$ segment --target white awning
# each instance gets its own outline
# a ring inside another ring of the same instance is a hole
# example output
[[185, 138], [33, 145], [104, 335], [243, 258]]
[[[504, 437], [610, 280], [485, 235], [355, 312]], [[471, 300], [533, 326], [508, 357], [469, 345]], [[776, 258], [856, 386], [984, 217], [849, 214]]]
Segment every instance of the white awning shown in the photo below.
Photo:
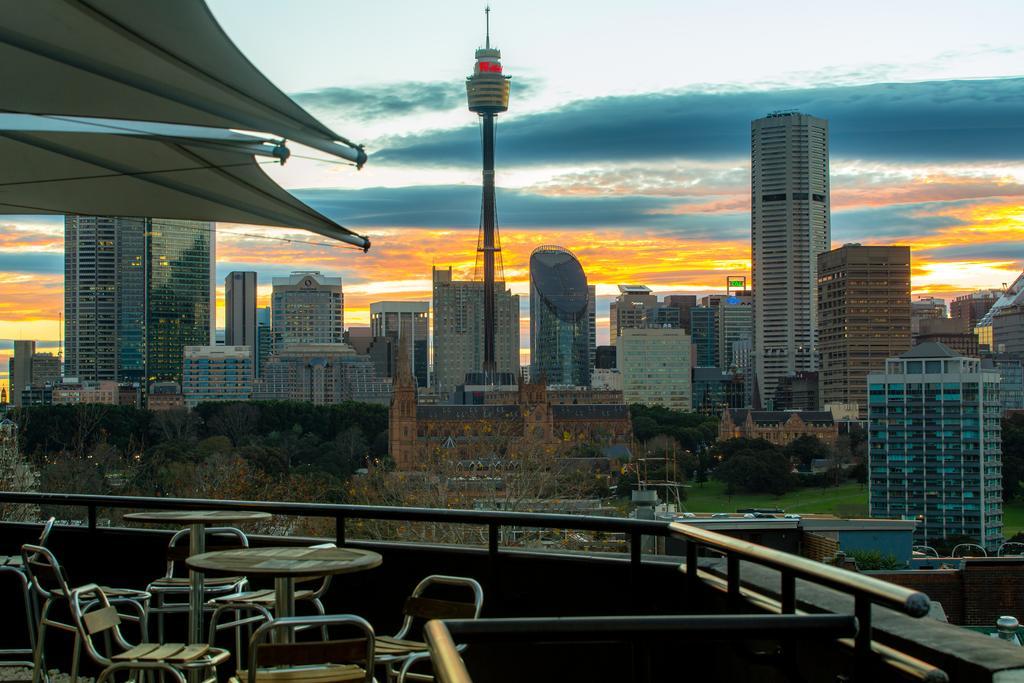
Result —
[[342, 227], [289, 194], [265, 174], [255, 156], [270, 157], [262, 163], [275, 163], [287, 157], [288, 151], [278, 140], [221, 129], [103, 119], [0, 114], [0, 213], [135, 216], [203, 220], [301, 228], [368, 250], [369, 240]]
[[[361, 164], [366, 160], [362, 149], [325, 126], [285, 95], [245, 58], [220, 27], [203, 0], [30, 0], [0, 0], [0, 110], [7, 112], [141, 120], [247, 130], [273, 134]], [[268, 39], [273, 39], [273, 27], [268, 27]]]

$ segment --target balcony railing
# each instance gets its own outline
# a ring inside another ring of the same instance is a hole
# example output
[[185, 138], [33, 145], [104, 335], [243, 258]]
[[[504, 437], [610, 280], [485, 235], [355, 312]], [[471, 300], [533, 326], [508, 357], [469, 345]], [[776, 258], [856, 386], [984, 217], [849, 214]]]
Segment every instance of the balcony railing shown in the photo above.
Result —
[[[513, 549], [500, 546], [503, 528], [570, 529], [622, 534], [629, 540], [629, 581], [634, 592], [641, 591], [643, 567], [656, 558], [642, 555], [643, 536], [663, 537], [668, 542], [685, 543], [685, 563], [678, 563], [683, 577], [681, 593], [697, 607], [702, 595], [720, 594], [728, 606], [726, 614], [644, 615], [574, 618], [481, 619], [471, 624], [459, 622], [432, 625], [425, 633], [433, 648], [439, 680], [466, 683], [469, 679], [448, 650], [453, 635], [461, 642], [588, 642], [629, 641], [655, 633], [660, 639], [674, 635], [694, 642], [727, 630], [740, 640], [745, 637], [780, 641], [784, 652], [787, 638], [828, 640], [850, 653], [856, 680], [864, 680], [881, 667], [914, 680], [935, 681], [949, 680], [940, 668], [897, 648], [898, 638], [879, 642], [873, 623], [872, 606], [884, 607], [916, 619], [928, 614], [930, 604], [927, 595], [859, 574], [684, 523], [561, 514], [304, 503], [0, 492], [0, 503], [83, 508], [87, 530], [97, 532], [98, 514], [101, 509], [191, 510], [253, 510], [277, 515], [334, 519], [338, 545], [346, 543], [346, 526], [350, 520], [383, 520], [483, 526], [487, 529], [487, 557], [492, 568]], [[852, 614], [797, 600], [797, 581], [837, 592], [852, 601]], [[771, 589], [754, 567], [778, 572], [776, 591]], [[948, 629], [949, 645], [966, 635], [950, 626], [923, 624], [929, 628]], [[932, 641], [915, 652], [943, 653]], [[585, 555], [581, 561], [601, 562]]]

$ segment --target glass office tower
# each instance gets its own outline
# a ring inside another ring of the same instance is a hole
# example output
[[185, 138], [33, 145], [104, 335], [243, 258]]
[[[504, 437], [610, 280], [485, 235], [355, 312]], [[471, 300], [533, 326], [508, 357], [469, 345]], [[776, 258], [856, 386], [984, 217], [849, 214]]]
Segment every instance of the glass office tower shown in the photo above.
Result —
[[584, 271], [578, 260], [570, 251], [558, 246], [543, 246], [534, 250], [530, 259], [530, 281], [531, 379], [537, 382], [543, 375], [548, 385], [590, 386], [590, 366], [589, 289]]

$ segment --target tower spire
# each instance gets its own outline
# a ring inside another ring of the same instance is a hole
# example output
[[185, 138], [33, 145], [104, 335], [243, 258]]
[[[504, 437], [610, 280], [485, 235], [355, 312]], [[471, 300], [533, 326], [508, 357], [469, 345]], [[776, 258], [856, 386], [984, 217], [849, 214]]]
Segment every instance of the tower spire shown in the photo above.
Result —
[[485, 49], [490, 49], [489, 28], [489, 18], [490, 8], [489, 4], [485, 6], [485, 20], [486, 28]]

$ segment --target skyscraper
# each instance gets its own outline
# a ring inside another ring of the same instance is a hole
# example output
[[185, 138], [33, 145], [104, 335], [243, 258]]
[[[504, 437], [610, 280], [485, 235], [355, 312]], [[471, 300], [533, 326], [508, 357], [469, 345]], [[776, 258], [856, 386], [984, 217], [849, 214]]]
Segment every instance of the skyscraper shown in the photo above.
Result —
[[214, 225], [208, 222], [158, 219], [67, 216], [65, 220], [65, 303], [66, 375], [83, 380], [111, 380], [144, 382], [148, 380], [180, 380], [184, 346], [209, 344], [212, 336], [215, 289], [212, 280], [214, 261]]
[[[391, 352], [396, 355], [404, 348], [409, 352], [409, 364], [418, 387], [428, 386], [429, 346], [429, 302], [406, 302], [386, 301], [370, 303], [372, 337], [388, 337], [391, 341]], [[407, 344], [401, 344], [403, 338], [407, 338]], [[392, 377], [393, 372], [384, 376]], [[397, 361], [391, 366], [397, 367]]]
[[751, 128], [752, 169], [752, 251], [756, 369], [762, 400], [773, 396], [778, 379], [799, 371], [815, 370], [816, 361], [817, 297], [817, 255], [830, 247], [829, 134], [827, 120], [793, 112], [780, 112], [752, 121]]
[[256, 309], [256, 354], [254, 360], [254, 373], [257, 378], [261, 376], [262, 368], [269, 358], [272, 352], [272, 345], [273, 341], [271, 323], [271, 308], [269, 306]]
[[[452, 267], [443, 269], [433, 268], [433, 325], [434, 385], [441, 395], [448, 395], [459, 385], [464, 383], [468, 373], [480, 372], [483, 367], [484, 333], [484, 299], [482, 282], [453, 280]], [[506, 288], [503, 281], [496, 282], [494, 307], [497, 315], [496, 354], [497, 372], [519, 375], [520, 314], [519, 297]]]
[[253, 349], [252, 358], [255, 358], [257, 339], [257, 315], [256, 311], [257, 291], [257, 273], [250, 271], [233, 271], [225, 277], [225, 346], [247, 346]]
[[658, 306], [657, 296], [646, 285], [617, 285], [620, 293], [610, 304], [609, 312], [610, 344], [615, 346], [623, 328], [639, 328], [646, 327], [647, 311]]
[[910, 349], [910, 298], [911, 254], [908, 246], [867, 246], [848, 244], [840, 248], [820, 254], [818, 258], [818, 308], [820, 361], [819, 388], [823, 404], [857, 404], [862, 419], [867, 417], [866, 377], [868, 373], [882, 370], [886, 360]]
[[252, 398], [253, 386], [252, 347], [248, 345], [225, 345], [223, 346], [187, 346], [184, 350], [182, 393], [186, 407], [191, 408], [203, 402], [226, 401], [244, 401]]
[[530, 377], [535, 383], [543, 376], [549, 385], [590, 386], [590, 368], [589, 289], [585, 274], [577, 258], [569, 250], [556, 246], [542, 246], [533, 251], [530, 258], [530, 314], [531, 348]]
[[35, 353], [35, 340], [14, 340], [14, 352], [9, 362], [9, 375], [10, 403], [16, 407], [21, 405], [21, 392], [28, 386], [32, 385], [32, 359]]
[[273, 353], [281, 353], [285, 347], [295, 344], [339, 344], [343, 343], [344, 321], [344, 303], [341, 277], [327, 277], [317, 271], [297, 271], [286, 277], [273, 278], [272, 303], [271, 307], [272, 317]]
[[959, 321], [961, 332], [973, 332], [976, 325], [987, 313], [1005, 291], [997, 289], [989, 289], [985, 290], [978, 290], [955, 298], [950, 306], [950, 317]]
[[717, 352], [718, 346], [718, 327], [714, 308], [703, 306], [699, 306], [690, 308], [690, 329], [694, 355], [693, 361], [694, 367], [717, 367], [718, 356]]
[[982, 369], [980, 360], [962, 357], [940, 343], [926, 342], [886, 362], [883, 371], [868, 374], [869, 424], [869, 505], [871, 517], [922, 518], [914, 537], [926, 544], [964, 534], [992, 551], [1002, 543], [1002, 488], [999, 371]]

